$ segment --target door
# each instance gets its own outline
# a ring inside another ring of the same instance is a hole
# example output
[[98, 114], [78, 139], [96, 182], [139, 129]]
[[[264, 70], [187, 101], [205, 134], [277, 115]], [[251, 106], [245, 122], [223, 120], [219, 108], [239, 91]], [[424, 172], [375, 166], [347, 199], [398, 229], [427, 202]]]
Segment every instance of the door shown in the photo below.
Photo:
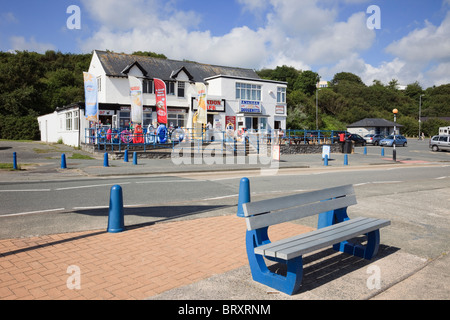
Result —
[[253, 117], [252, 126], [253, 131], [257, 132], [259, 128], [259, 118], [257, 117]]

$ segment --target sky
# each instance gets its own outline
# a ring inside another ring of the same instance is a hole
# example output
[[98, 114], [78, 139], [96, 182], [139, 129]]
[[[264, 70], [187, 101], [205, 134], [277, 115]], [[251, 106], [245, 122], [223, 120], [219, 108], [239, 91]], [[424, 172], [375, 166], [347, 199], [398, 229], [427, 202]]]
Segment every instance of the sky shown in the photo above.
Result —
[[[213, 0], [38, 0], [20, 0], [12, 1], [0, 0], [0, 51], [28, 50], [43, 53], [48, 49], [67, 53], [90, 53], [94, 50], [110, 50], [118, 52], [150, 51], [163, 54], [174, 60], [188, 60], [217, 65], [247, 68], [258, 70], [285, 65], [301, 70], [311, 70], [318, 73], [322, 80], [330, 81], [337, 72], [351, 72], [359, 76], [369, 86], [376, 79], [387, 85], [394, 78], [401, 86], [417, 82], [424, 88], [450, 83], [450, 0]], [[80, 9], [74, 11], [72, 5]]]

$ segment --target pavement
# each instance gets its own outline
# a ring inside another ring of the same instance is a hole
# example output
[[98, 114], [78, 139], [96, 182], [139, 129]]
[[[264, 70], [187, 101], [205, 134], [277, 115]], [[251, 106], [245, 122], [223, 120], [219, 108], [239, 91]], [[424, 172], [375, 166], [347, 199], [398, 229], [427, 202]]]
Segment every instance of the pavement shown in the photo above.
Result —
[[[423, 222], [423, 228], [439, 228], [439, 222], [444, 229], [438, 231], [438, 240], [405, 227], [398, 223], [382, 229], [380, 251], [373, 260], [368, 261], [327, 249], [318, 251], [305, 256], [303, 285], [297, 294], [290, 296], [252, 281], [245, 250], [245, 223], [236, 214], [236, 206], [224, 208], [210, 215], [200, 215], [174, 221], [129, 227], [119, 233], [108, 233], [106, 229], [43, 235], [10, 239], [0, 239], [0, 300], [112, 300], [161, 300], [182, 301], [205, 300], [267, 300], [271, 301], [302, 300], [448, 300], [450, 296], [450, 265], [448, 232], [449, 211], [442, 204], [448, 203], [450, 187], [448, 179], [436, 180], [442, 194], [433, 202], [426, 202], [428, 210], [441, 218], [436, 222]], [[354, 154], [348, 155], [348, 165], [344, 165], [344, 154], [333, 154], [326, 168], [320, 155], [283, 156], [276, 165], [239, 163], [233, 158], [234, 163], [214, 164], [196, 164], [189, 158], [192, 163], [176, 165], [169, 159], [138, 159], [138, 164], [110, 159], [108, 168], [104, 166], [103, 154], [91, 155], [94, 159], [69, 159], [74, 154], [89, 154], [63, 145], [50, 145], [36, 142], [24, 143], [0, 141], [0, 164], [11, 161], [13, 152], [17, 152], [18, 162], [22, 169], [18, 171], [0, 170], [0, 182], [95, 177], [156, 174], [177, 174], [196, 172], [259, 171], [263, 174], [273, 174], [278, 170], [301, 168], [312, 170], [349, 170], [369, 168], [375, 166], [404, 166], [441, 165], [450, 161], [448, 154], [439, 155], [443, 159], [433, 162], [414, 154], [400, 155], [394, 164], [387, 148], [384, 158], [380, 153], [380, 148], [369, 147], [367, 155], [358, 147]], [[285, 223], [271, 228], [270, 236], [274, 240], [313, 230], [313, 226], [296, 223]], [[410, 201], [411, 210], [416, 210], [433, 191], [418, 190], [409, 192], [406, 201]], [[383, 213], [383, 206], [375, 196], [358, 201], [357, 210], [364, 212], [375, 207]], [[401, 206], [396, 199], [383, 195], [395, 212], [402, 211]], [[61, 169], [59, 159], [63, 151], [67, 156], [67, 169]], [[429, 245], [431, 254], [418, 250]], [[404, 221], [408, 221], [408, 212], [403, 212]]]

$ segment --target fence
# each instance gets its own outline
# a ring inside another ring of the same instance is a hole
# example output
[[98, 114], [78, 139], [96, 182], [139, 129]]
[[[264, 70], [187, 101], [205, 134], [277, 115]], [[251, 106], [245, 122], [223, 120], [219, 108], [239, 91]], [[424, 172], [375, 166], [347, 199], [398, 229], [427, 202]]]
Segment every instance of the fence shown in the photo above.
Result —
[[333, 144], [339, 142], [339, 134], [343, 131], [305, 130], [284, 130], [261, 131], [257, 132], [253, 131], [242, 131], [226, 130], [226, 131], [184, 128], [168, 129], [164, 135], [158, 135], [153, 131], [148, 133], [146, 128], [141, 133], [131, 132], [128, 128], [112, 129], [109, 127], [99, 127], [93, 128], [85, 129], [84, 143], [87, 145], [93, 145], [99, 150], [123, 151], [123, 149], [138, 148], [144, 151], [155, 149], [174, 149], [177, 144], [184, 142], [189, 142], [194, 145], [202, 146], [205, 144], [216, 143], [220, 143], [223, 149], [230, 150], [236, 152], [244, 148], [246, 155], [250, 149], [259, 154], [262, 149], [266, 150], [273, 144], [288, 145], [311, 144], [319, 145], [326, 144]]

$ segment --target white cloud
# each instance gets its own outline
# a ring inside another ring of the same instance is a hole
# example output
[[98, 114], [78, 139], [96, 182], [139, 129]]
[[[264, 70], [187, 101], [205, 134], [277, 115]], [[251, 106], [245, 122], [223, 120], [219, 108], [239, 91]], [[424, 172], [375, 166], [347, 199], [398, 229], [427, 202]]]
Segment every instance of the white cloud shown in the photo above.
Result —
[[[156, 0], [106, 0], [102, 1], [82, 0], [85, 10], [90, 13], [91, 18], [100, 24], [100, 28], [80, 44], [83, 51], [89, 52], [95, 49], [106, 49], [129, 53], [140, 50], [162, 53], [173, 59], [186, 59], [207, 63], [259, 69], [287, 65], [303, 71], [321, 65], [319, 72], [323, 79], [330, 79], [338, 72], [346, 71], [356, 73], [367, 84], [371, 84], [374, 79], [387, 83], [394, 78], [404, 85], [416, 81], [430, 84], [428, 77], [445, 80], [447, 75], [440, 70], [447, 70], [450, 60], [450, 11], [439, 27], [427, 22], [425, 26], [390, 44], [385, 50], [394, 56], [391, 61], [385, 61], [377, 65], [370, 65], [364, 61], [363, 54], [370, 51], [377, 40], [377, 31], [367, 29], [366, 22], [368, 17], [364, 9], [354, 13], [345, 20], [339, 18], [341, 5], [357, 5], [372, 2], [368, 0], [260, 0], [236, 0], [244, 12], [251, 12], [260, 22], [260, 28], [255, 30], [244, 25], [230, 30], [222, 36], [212, 36], [211, 30], [198, 30], [201, 20], [206, 18], [199, 12], [179, 10], [177, 6], [177, 0], [163, 2]], [[444, 68], [438, 68], [436, 64], [443, 64]], [[435, 66], [426, 72], [430, 65]]]
[[29, 41], [26, 40], [25, 37], [18, 36], [14, 36], [10, 38], [10, 40], [11, 50], [15, 50], [22, 51], [26, 50], [29, 51], [34, 51], [39, 53], [43, 53], [48, 50], [56, 50], [56, 46], [52, 44], [48, 43], [41, 43], [36, 41], [34, 37], [31, 37]]
[[410, 62], [427, 64], [431, 61], [450, 61], [450, 12], [448, 12], [441, 25], [437, 27], [426, 21], [426, 26], [421, 29], [417, 29], [401, 39], [390, 44], [386, 49], [387, 52], [407, 61]]

